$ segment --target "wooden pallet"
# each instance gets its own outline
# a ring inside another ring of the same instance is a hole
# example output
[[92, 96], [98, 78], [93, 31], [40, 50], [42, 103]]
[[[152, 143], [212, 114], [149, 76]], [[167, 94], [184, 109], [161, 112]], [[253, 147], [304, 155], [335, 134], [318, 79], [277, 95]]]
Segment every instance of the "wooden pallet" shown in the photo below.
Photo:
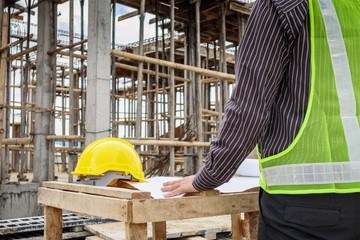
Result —
[[[60, 240], [62, 236], [62, 209], [76, 212], [88, 215], [112, 219], [125, 222], [125, 239], [132, 240], [148, 240], [147, 223], [152, 223], [153, 227], [152, 235], [154, 240], [161, 240], [166, 239], [166, 221], [215, 216], [226, 215], [231, 215], [233, 240], [242, 239], [244, 237], [249, 240], [257, 239], [257, 223], [259, 207], [258, 204], [258, 192], [253, 192], [226, 194], [219, 194], [219, 192], [214, 190], [204, 192], [191, 196], [178, 198], [156, 199], [152, 199], [149, 192], [121, 188], [92, 186], [55, 182], [44, 182], [43, 187], [39, 188], [38, 202], [44, 206], [45, 224], [44, 238], [49, 239]], [[241, 213], [245, 213], [245, 220], [241, 220]]]

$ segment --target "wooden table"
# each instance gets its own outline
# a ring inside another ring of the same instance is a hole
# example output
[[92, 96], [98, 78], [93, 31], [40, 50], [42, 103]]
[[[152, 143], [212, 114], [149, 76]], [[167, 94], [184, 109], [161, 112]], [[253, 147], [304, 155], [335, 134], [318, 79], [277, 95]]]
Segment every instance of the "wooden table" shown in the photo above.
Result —
[[[257, 239], [257, 235], [258, 213], [259, 209], [258, 202], [258, 192], [253, 192], [226, 194], [220, 194], [215, 190], [198, 193], [197, 196], [188, 196], [179, 198], [161, 199], [152, 199], [149, 192], [134, 190], [123, 188], [90, 186], [75, 184], [55, 182], [44, 182], [38, 193], [38, 202], [44, 206], [45, 223], [44, 238], [53, 240], [62, 239], [62, 209], [88, 215], [112, 219], [125, 222], [125, 238], [131, 240], [147, 240], [147, 223], [153, 223], [153, 240], [160, 240], [166, 239], [166, 221], [224, 215], [231, 215], [232, 225], [232, 235], [235, 240], [244, 238], [249, 239]], [[241, 220], [241, 213], [245, 213], [245, 219]]]

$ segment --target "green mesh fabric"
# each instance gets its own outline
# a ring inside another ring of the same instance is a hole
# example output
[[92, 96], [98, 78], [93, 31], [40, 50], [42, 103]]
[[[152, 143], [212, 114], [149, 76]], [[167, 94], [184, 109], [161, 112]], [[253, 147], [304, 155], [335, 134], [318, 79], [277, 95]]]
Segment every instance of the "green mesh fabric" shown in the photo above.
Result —
[[[317, 0], [309, 0], [309, 6], [311, 30], [311, 88], [308, 109], [302, 126], [297, 136], [291, 145], [284, 151], [276, 155], [261, 160], [261, 154], [259, 154], [261, 171], [264, 168], [282, 165], [310, 163], [315, 163], [344, 162], [349, 161], [348, 152], [341, 118], [340, 117], [340, 110], [335, 81], [323, 18], [320, 9], [319, 4]], [[359, 122], [360, 104], [360, 68], [357, 66], [360, 61], [360, 1], [356, 0], [332, 0], [333, 4], [337, 13], [340, 23], [348, 57], [355, 96], [356, 100], [357, 118]], [[264, 190], [270, 193], [301, 194], [312, 193], [327, 193], [334, 192], [343, 193], [360, 191], [360, 183], [323, 184], [309, 185], [296, 185], [274, 186], [268, 187], [265, 182], [263, 174], [260, 183]]]

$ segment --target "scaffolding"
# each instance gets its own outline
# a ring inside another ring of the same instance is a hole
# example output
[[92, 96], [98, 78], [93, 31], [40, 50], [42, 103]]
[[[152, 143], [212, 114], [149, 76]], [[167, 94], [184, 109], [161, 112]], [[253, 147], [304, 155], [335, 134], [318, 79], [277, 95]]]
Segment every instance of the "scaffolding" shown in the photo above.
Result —
[[[92, 70], [88, 60], [92, 36], [84, 36], [84, 4], [89, 2], [80, 0], [80, 9], [75, 9], [73, 0], [45, 1], [51, 11], [47, 29], [40, 27], [40, 17], [36, 25], [30, 21], [36, 7], [41, 15], [41, 4], [31, 0], [26, 1], [27, 6], [22, 6], [15, 0], [2, 1], [0, 19], [2, 23], [1, 40], [0, 93], [1, 155], [1, 185], [11, 182], [11, 173], [17, 173], [17, 181], [28, 181], [27, 172], [33, 172], [33, 182], [56, 179], [55, 166], [60, 166], [62, 171], [70, 172], [74, 170], [78, 157], [91, 139], [89, 135], [97, 136], [102, 135], [125, 139], [134, 145], [142, 160], [146, 175], [190, 175], [196, 173], [204, 162], [210, 146], [210, 142], [218, 133], [221, 120], [224, 116], [224, 106], [235, 83], [234, 63], [238, 45], [244, 32], [246, 22], [252, 6], [252, 1], [168, 0], [112, 0], [109, 6], [111, 13], [109, 24], [111, 35], [109, 57], [109, 71], [104, 69], [110, 87], [107, 92], [101, 92], [109, 98], [109, 117], [108, 128], [98, 131], [91, 131], [89, 127], [91, 123], [86, 112], [90, 110], [89, 98], [99, 99], [103, 96], [92, 96], [93, 92], [89, 91], [88, 73]], [[116, 44], [116, 23], [135, 16], [139, 16], [140, 28], [139, 41], [124, 45]], [[69, 29], [57, 29], [57, 8], [57, 4], [69, 4]], [[144, 18], [146, 12], [155, 16], [150, 21], [155, 29], [155, 36], [144, 40]], [[40, 170], [36, 151], [44, 151], [47, 156], [46, 175]], [[50, 61], [49, 79], [39, 74], [39, 67], [44, 58]], [[50, 48], [44, 53], [42, 36], [45, 29], [51, 35]], [[80, 33], [74, 33], [74, 10], [79, 11], [81, 18]], [[117, 17], [116, 9], [120, 6], [132, 7], [134, 11]], [[43, 131], [39, 121], [45, 115], [49, 118], [49, 128]], [[42, 96], [49, 96], [48, 108], [38, 104]], [[74, 182], [73, 176], [68, 174], [68, 182]], [[43, 86], [48, 86], [49, 91], [45, 92]]]

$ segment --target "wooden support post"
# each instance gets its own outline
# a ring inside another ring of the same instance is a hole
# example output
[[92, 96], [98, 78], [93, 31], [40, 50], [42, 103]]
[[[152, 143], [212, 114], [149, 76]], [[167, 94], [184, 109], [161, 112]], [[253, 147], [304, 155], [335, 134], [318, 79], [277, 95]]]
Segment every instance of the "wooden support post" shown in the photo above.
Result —
[[[116, 90], [117, 72], [115, 67], [116, 57], [112, 55], [112, 63], [111, 61], [112, 67], [112, 73], [111, 71], [112, 79], [112, 86], [111, 91], [112, 89], [111, 104], [111, 109], [112, 115], [111, 119], [112, 127], [112, 137], [117, 137], [118, 133], [116, 121], [116, 96], [115, 98]], [[115, 18], [116, 10], [116, 1], [114, 0], [112, 2], [112, 49], [115, 49], [115, 40], [116, 24]]]
[[133, 224], [135, 223], [125, 223], [125, 239], [128, 240], [146, 240], [148, 239], [147, 232], [147, 223]]
[[[226, 15], [226, 9], [227, 3], [224, 1], [223, 0], [220, 4], [221, 12], [221, 36], [222, 42], [221, 40], [221, 45], [222, 53], [221, 51], [222, 57], [222, 72], [227, 73], [226, 54], [226, 21], [225, 23]], [[223, 105], [222, 107], [224, 110], [225, 106], [226, 102], [227, 102], [229, 97], [228, 82], [226, 79], [223, 79], [222, 83], [223, 87], [222, 92], [223, 90]]]
[[[158, 120], [159, 108], [159, 102], [158, 104], [159, 98], [159, 66], [157, 63], [155, 66], [155, 100], [156, 102], [155, 115], [156, 124], [155, 129], [155, 133], [156, 139], [160, 139], [159, 121], [156, 120]], [[156, 35], [155, 50], [155, 58], [158, 59], [159, 59], [159, 49], [158, 32], [158, 28], [159, 28], [158, 24], [159, 18], [158, 20], [159, 15], [158, 11], [159, 5], [159, 0], [156, 0], [156, 7], [155, 5], [156, 11], [156, 16], [155, 31]]]
[[152, 230], [153, 240], [165, 240], [167, 239], [166, 228], [166, 223], [165, 221], [163, 222], [153, 222], [152, 225]]
[[243, 238], [242, 228], [241, 221], [241, 213], [237, 213], [239, 214], [232, 214], [231, 217], [231, 225], [232, 239], [235, 240], [242, 240]]
[[[175, 74], [175, 70], [174, 68], [170, 68], [170, 89], [168, 98], [169, 98], [168, 108], [168, 112], [170, 116], [169, 123], [169, 136], [171, 141], [175, 140], [174, 139], [175, 129], [175, 89], [174, 87], [175, 83], [174, 78]], [[174, 0], [170, 0], [170, 12], [171, 26], [170, 33], [171, 31], [170, 45], [170, 62], [175, 62], [175, 49], [174, 34], [175, 28], [174, 30], [175, 12], [175, 2]], [[174, 176], [175, 174], [175, 151], [174, 147], [170, 147], [170, 176]]]
[[0, 1], [0, 23], [1, 27], [0, 32], [0, 48], [2, 49], [7, 45], [3, 45], [2, 42], [2, 27], [4, 14], [5, 2], [6, 1]]
[[[195, 79], [196, 105], [196, 116], [197, 136], [197, 140], [201, 142], [203, 141], [202, 117], [203, 99], [202, 100], [201, 82], [200, 74], [196, 73], [195, 75]], [[200, 44], [200, 6], [201, 2], [200, 0], [195, 3], [195, 7], [196, 29], [196, 57], [195, 55], [196, 62], [195, 60], [196, 67], [201, 67]], [[198, 147], [197, 152], [197, 160], [195, 168], [196, 171], [200, 170], [200, 169], [202, 165], [202, 161], [204, 149], [200, 147]]]
[[242, 37], [244, 35], [246, 23], [247, 21], [247, 16], [246, 15], [242, 15], [241, 20], [241, 25], [242, 33], [241, 31]]
[[[7, 64], [6, 69], [7, 74], [6, 75], [6, 87], [5, 92], [6, 98], [5, 102], [6, 106], [10, 106], [10, 90], [9, 86], [11, 81], [11, 73], [10, 75], [11, 69], [11, 62]], [[3, 159], [4, 165], [4, 170], [2, 179], [6, 180], [10, 178], [8, 172], [8, 171], [10, 164], [10, 152], [8, 146], [5, 146], [5, 152], [2, 156], [5, 158]], [[5, 111], [5, 133], [4, 137], [9, 139], [10, 133], [10, 115], [11, 111], [8, 107]], [[13, 69], [14, 76], [13, 77], [13, 78], [15, 82], [15, 77], [16, 71], [17, 70]], [[14, 93], [13, 98], [15, 98], [15, 94]], [[23, 43], [21, 41], [21, 47]], [[9, 18], [9, 15], [5, 15], [8, 17]], [[9, 51], [7, 55], [9, 56]], [[1, 170], [0, 171], [0, 176], [1, 174]], [[7, 20], [10, 21], [9, 19]], [[0, 168], [1, 169], [1, 165]]]
[[[51, 70], [50, 93], [50, 109], [55, 109], [56, 101], [56, 88], [57, 84], [56, 80], [57, 74], [56, 55], [51, 55], [50, 58]], [[49, 146], [48, 158], [49, 163], [48, 170], [48, 180], [55, 180], [55, 142], [53, 141], [48, 142]], [[52, 18], [50, 31], [52, 37], [50, 41], [50, 48], [56, 48], [57, 44], [57, 8], [50, 17]], [[50, 111], [50, 116], [49, 135], [55, 135], [55, 111]]]
[[[5, 102], [5, 83], [6, 79], [7, 61], [7, 57], [8, 51], [6, 50], [1, 53], [0, 68], [0, 104], [4, 104]], [[2, 158], [2, 141], [4, 130], [3, 128], [4, 112], [5, 109], [2, 106], [0, 109], [0, 180], [3, 181], [7, 175], [7, 165], [5, 161], [6, 160]], [[7, 45], [8, 37], [8, 30], [9, 24], [8, 13], [3, 13], [2, 30], [1, 28], [2, 33], [1, 46], [3, 46]], [[1, 11], [4, 9], [0, 9]]]
[[[136, 119], [135, 136], [137, 140], [139, 140], [141, 136], [142, 114], [142, 104], [143, 82], [143, 73], [142, 75], [143, 67], [143, 62], [140, 61], [138, 64], [137, 85], [137, 102], [136, 115]], [[139, 14], [140, 22], [139, 44], [139, 55], [143, 56], [144, 52], [143, 48], [144, 34], [144, 29], [145, 7], [145, 0], [141, 0], [140, 5], [140, 16]], [[139, 153], [140, 153], [140, 146], [138, 146], [134, 149]]]
[[242, 32], [243, 34], [242, 29], [242, 23], [241, 14], [239, 13], [237, 13], [238, 29], [238, 45], [239, 45], [242, 38]]
[[[65, 136], [66, 134], [66, 123], [65, 104], [65, 92], [63, 91], [61, 91], [61, 100], [62, 110], [63, 112], [61, 113], [62, 119], [62, 135]], [[66, 171], [67, 168], [66, 163], [66, 155], [65, 151], [61, 153], [62, 170], [61, 170], [62, 172]], [[63, 66], [62, 70], [61, 83], [61, 87], [63, 88], [65, 87], [64, 83], [65, 75], [65, 69]], [[62, 146], [65, 147], [65, 142], [63, 139], [62, 144]]]
[[44, 239], [47, 240], [61, 240], [62, 238], [62, 227], [63, 223], [62, 220], [62, 209], [46, 206], [44, 206], [44, 221], [45, 219], [44, 226]]
[[[164, 60], [168, 58], [167, 55], [167, 53], [165, 49], [165, 32], [164, 23], [164, 19], [163, 17], [161, 26], [162, 28], [162, 60]], [[163, 129], [163, 134], [165, 135], [167, 133], [166, 128], [165, 106], [166, 106], [165, 99], [165, 92], [163, 89], [162, 94], [162, 110], [164, 114], [163, 115], [163, 125], [162, 123]], [[162, 88], [165, 89], [165, 82], [163, 78], [162, 81]], [[166, 71], [166, 70], [165, 66], [162, 66], [162, 73], [165, 73]], [[164, 148], [164, 154], [166, 153], [167, 149], [168, 148]], [[158, 59], [157, 61], [159, 61]]]
[[[192, 116], [191, 106], [192, 106], [190, 97], [191, 91], [191, 83], [185, 83], [184, 90], [184, 113], [185, 125], [189, 119], [190, 120], [191, 114]], [[189, 31], [190, 31], [188, 26], [185, 31], [184, 50], [184, 65], [188, 65], [189, 59]], [[185, 176], [192, 175], [193, 173], [192, 161], [193, 157], [188, 157], [187, 155], [184, 160], [184, 174]], [[185, 154], [192, 154], [192, 151], [193, 152], [191, 147], [185, 147], [184, 150]], [[190, 73], [189, 71], [185, 70], [184, 71], [184, 75], [185, 77], [189, 77]]]
[[[84, 68], [84, 59], [81, 59], [80, 71], [81, 77], [81, 94], [80, 92], [81, 100], [81, 113], [80, 117], [81, 121], [80, 128], [80, 132], [81, 136], [85, 136], [85, 101], [84, 86], [85, 82], [84, 77], [85, 79]], [[84, 40], [84, 0], [80, 0], [80, 15], [81, 21], [80, 20], [81, 35], [80, 33], [81, 40]], [[81, 55], [84, 55], [84, 44], [81, 44]], [[82, 149], [86, 148], [85, 147], [85, 145], [82, 141], [81, 146]]]
[[[153, 104], [154, 99], [153, 86], [153, 80], [151, 76], [147, 74], [147, 88], [146, 95], [147, 99], [146, 103], [147, 111], [147, 120], [154, 119], [155, 115], [154, 114], [154, 102]], [[148, 121], [147, 124], [147, 137], [154, 137], [154, 121]], [[146, 165], [146, 170], [150, 170], [153, 166], [153, 162], [152, 158], [147, 158]], [[150, 151], [154, 150], [154, 146], [148, 146], [146, 151]], [[150, 69], [150, 64], [147, 64], [147, 68]]]
[[[70, 56], [69, 57], [69, 78], [70, 76], [69, 83], [69, 135], [74, 135], [78, 133], [76, 132], [75, 131], [74, 127], [75, 121], [75, 96], [74, 91], [75, 85], [74, 74], [74, 70], [73, 66], [74, 62], [73, 49], [74, 48], [70, 47], [69, 52]], [[70, 141], [69, 142], [69, 150], [68, 173], [68, 182], [71, 183], [73, 182], [73, 176], [71, 173], [75, 168], [77, 154], [73, 151], [75, 144], [76, 143], [72, 140]], [[73, 0], [70, 0], [69, 9], [70, 20], [69, 29], [69, 42], [71, 46], [73, 43], [74, 15], [74, 4]]]
[[242, 237], [245, 237], [246, 239], [247, 240], [257, 240], [258, 238], [258, 224], [259, 212], [246, 212], [248, 213], [244, 213], [244, 220], [241, 220], [241, 225], [243, 233]]

